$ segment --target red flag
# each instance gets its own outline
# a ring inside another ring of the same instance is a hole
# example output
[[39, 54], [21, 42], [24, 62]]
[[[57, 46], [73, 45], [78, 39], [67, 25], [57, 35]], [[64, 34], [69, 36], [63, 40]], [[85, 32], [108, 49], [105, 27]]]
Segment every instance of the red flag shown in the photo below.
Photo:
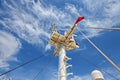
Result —
[[76, 24], [85, 18], [82, 16], [81, 16], [79, 17], [78, 18], [75, 23]]

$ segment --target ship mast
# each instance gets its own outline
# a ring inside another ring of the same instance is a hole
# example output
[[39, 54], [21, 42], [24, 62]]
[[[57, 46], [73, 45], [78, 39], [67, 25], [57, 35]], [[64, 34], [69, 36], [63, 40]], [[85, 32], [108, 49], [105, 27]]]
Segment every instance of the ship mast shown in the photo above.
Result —
[[56, 48], [54, 51], [53, 55], [56, 56], [58, 53], [59, 57], [59, 73], [58, 71], [59, 75], [58, 77], [60, 78], [57, 80], [67, 80], [67, 76], [70, 75], [74, 74], [72, 73], [67, 73], [67, 70], [65, 70], [69, 67], [72, 67], [72, 65], [68, 65], [66, 62], [72, 58], [68, 58], [66, 55], [66, 50], [72, 50], [76, 48], [80, 48], [79, 47], [74, 39], [74, 34], [73, 33], [75, 30], [78, 23], [79, 22], [85, 18], [82, 16], [81, 16], [79, 17], [78, 18], [75, 22], [73, 26], [66, 32], [65, 33], [64, 35], [59, 34], [56, 30], [55, 27], [55, 25], [53, 25], [51, 38], [50, 39], [49, 43], [55, 46]]
[[72, 73], [67, 73], [67, 70], [66, 69], [70, 67], [72, 67], [72, 65], [67, 65], [66, 61], [67, 62], [69, 60], [71, 60], [71, 58], [68, 58], [66, 55], [66, 53], [65, 46], [61, 45], [61, 48], [59, 54], [59, 80], [67, 80], [67, 76], [70, 75], [74, 74]]

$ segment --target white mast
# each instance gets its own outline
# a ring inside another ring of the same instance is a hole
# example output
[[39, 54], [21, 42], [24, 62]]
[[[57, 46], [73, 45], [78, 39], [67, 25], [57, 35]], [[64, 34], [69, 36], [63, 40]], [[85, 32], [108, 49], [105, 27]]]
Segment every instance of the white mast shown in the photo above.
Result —
[[66, 47], [62, 46], [60, 51], [59, 54], [59, 80], [66, 80], [66, 59], [65, 61], [66, 53], [65, 48]]
[[72, 73], [67, 73], [67, 68], [72, 67], [72, 65], [68, 65], [65, 63], [69, 60], [71, 60], [71, 58], [68, 58], [66, 55], [66, 53], [65, 46], [61, 45], [61, 48], [59, 54], [59, 80], [67, 80], [67, 76], [72, 75], [74, 74]]
[[56, 48], [53, 54], [55, 57], [59, 52], [59, 80], [67, 80], [67, 76], [70, 75], [72, 75], [72, 73], [69, 73], [67, 74], [66, 68], [71, 67], [71, 65], [67, 65], [66, 67], [66, 62], [71, 59], [66, 56], [66, 52], [64, 51], [68, 50], [72, 50], [76, 48], [80, 48], [79, 47], [76, 43], [73, 37], [74, 34], [73, 33], [76, 28], [76, 26], [78, 23], [79, 22], [85, 18], [82, 16], [81, 16], [79, 17], [78, 18], [75, 22], [74, 25], [70, 28], [71, 29], [67, 31], [65, 35], [62, 35], [58, 33], [57, 32], [55, 29], [55, 25], [53, 25], [52, 33], [49, 43], [55, 46], [56, 46]]

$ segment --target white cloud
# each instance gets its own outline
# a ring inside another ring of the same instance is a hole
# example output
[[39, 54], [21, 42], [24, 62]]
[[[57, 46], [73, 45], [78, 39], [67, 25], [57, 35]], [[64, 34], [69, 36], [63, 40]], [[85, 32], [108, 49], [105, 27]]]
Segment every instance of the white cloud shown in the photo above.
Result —
[[105, 8], [106, 16], [108, 16], [111, 21], [111, 24], [108, 25], [110, 25], [113, 24], [111, 25], [120, 24], [120, 13], [119, 15], [120, 11], [120, 8], [119, 10], [120, 6], [120, 0], [114, 1], [116, 0], [110, 0], [112, 1], [108, 1], [108, 6], [107, 4]]
[[4, 75], [0, 77], [0, 80], [3, 80], [7, 77]]
[[[82, 9], [80, 12], [79, 9], [77, 9], [75, 5], [71, 4], [67, 4], [63, 7], [65, 8], [60, 9], [53, 5], [42, 6], [44, 5], [38, 1], [39, 2], [35, 3], [34, 0], [29, 1], [27, 0], [20, 0], [19, 5], [17, 1], [11, 0], [11, 4], [4, 0], [1, 4], [5, 7], [5, 12], [4, 10], [2, 11], [1, 9], [0, 13], [1, 15], [6, 14], [7, 16], [1, 19], [0, 20], [0, 24], [4, 26], [7, 30], [8, 29], [16, 34], [22, 39], [28, 42], [28, 43], [37, 45], [44, 46], [47, 45], [46, 48], [45, 47], [46, 50], [50, 49], [50, 45], [49, 45], [43, 41], [48, 41], [48, 40], [50, 36], [50, 27], [52, 23], [57, 23], [55, 24], [59, 25], [58, 29], [62, 29], [62, 28], [66, 29], [65, 26], [69, 26], [72, 25], [75, 19], [73, 16], [75, 13], [77, 17], [78, 16], [82, 13], [85, 12], [84, 15], [86, 16], [84, 21], [83, 25], [89, 27], [112, 27], [117, 24], [120, 23], [120, 14], [119, 9], [120, 3], [119, 1], [111, 0], [98, 0], [100, 1], [92, 0], [83, 0], [84, 7], [85, 5], [87, 10], [87, 11], [91, 13], [92, 14], [89, 14]], [[0, 35], [0, 50], [2, 54], [0, 54], [0, 67], [5, 67], [9, 66], [8, 62], [6, 61], [15, 60], [17, 59], [14, 57], [13, 56], [20, 47], [20, 43], [18, 39], [17, 39], [12, 35], [5, 32], [0, 32], [0, 34], [4, 34], [5, 37], [3, 38], [4, 37]], [[86, 30], [88, 36], [91, 37], [98, 36], [101, 31], [102, 30]], [[89, 75], [81, 76], [76, 76], [78, 75], [74, 76], [74, 79], [79, 80], [88, 80], [90, 79]], [[70, 14], [64, 10], [68, 10], [71, 14]], [[55, 75], [55, 77], [54, 79], [52, 78], [51, 80], [57, 79]], [[98, 19], [96, 18], [99, 17]], [[2, 44], [2, 49], [1, 47]], [[89, 18], [90, 16], [90, 20]]]
[[[46, 47], [47, 44], [50, 36], [51, 26], [51, 24], [55, 23], [60, 27], [57, 27], [58, 30], [62, 29], [67, 30], [65, 29], [69, 28], [64, 26], [71, 26], [73, 23], [76, 17], [84, 13], [85, 19], [81, 24], [88, 27], [112, 27], [117, 24], [118, 24], [120, 20], [119, 15], [120, 17], [119, 10], [120, 12], [119, 7], [120, 3], [119, 1], [109, 0], [111, 1], [105, 0], [98, 1], [94, 0], [84, 0], [82, 1], [85, 7], [84, 8], [80, 7], [81, 8], [77, 9], [76, 5], [68, 3], [66, 3], [64, 7], [62, 9], [58, 8], [54, 5], [46, 5], [48, 4], [43, 5], [40, 1], [34, 2], [34, 0], [29, 1], [25, 0], [21, 0], [19, 3], [19, 5], [17, 1], [11, 1], [11, 3], [6, 2], [8, 1], [3, 1], [2, 5], [5, 7], [5, 11], [0, 10], [0, 14], [6, 14], [7, 16], [0, 20], [0, 24], [1, 24], [7, 29], [14, 32], [15, 33], [21, 38], [31, 44], [39, 45], [43, 47]], [[84, 30], [86, 31], [88, 36], [91, 37], [98, 36], [102, 30], [95, 30], [91, 29], [93, 30]], [[82, 10], [78, 11], [80, 10], [82, 8]], [[99, 17], [98, 19], [96, 18]], [[112, 7], [113, 6], [115, 7]], [[87, 11], [89, 12], [86, 12]], [[89, 14], [90, 13], [92, 14]], [[47, 42], [44, 42], [45, 41]]]
[[[43, 42], [46, 41], [47, 41], [47, 43], [50, 36], [51, 26], [52, 23], [57, 23], [57, 25], [64, 27], [65, 25], [69, 25], [71, 24], [73, 19], [71, 19], [71, 16], [63, 11], [58, 9], [54, 6], [50, 5], [47, 6], [49, 7], [43, 6], [40, 2], [39, 0], [36, 4], [34, 1], [34, 0], [31, 1], [21, 0], [21, 3], [20, 1], [18, 5], [16, 0], [16, 3], [15, 1], [11, 1], [11, 4], [6, 1], [2, 1], [4, 2], [2, 3], [6, 9], [5, 10], [7, 11], [0, 11], [1, 14], [8, 14], [4, 18], [0, 20], [0, 24], [2, 24], [5, 28], [10, 30], [11, 31], [15, 33], [21, 38], [31, 44], [39, 45], [43, 47], [48, 44]], [[58, 27], [59, 29], [61, 28], [59, 27]], [[26, 7], [23, 7], [24, 6]]]
[[46, 51], [51, 49], [51, 45], [49, 44], [47, 45], [46, 46], [45, 51]]
[[70, 10], [68, 11], [75, 16], [78, 16], [76, 17], [80, 16], [80, 14], [76, 7], [75, 6], [75, 5], [67, 3], [65, 7], [66, 10]]
[[12, 35], [3, 31], [0, 31], [0, 68], [5, 68], [9, 67], [8, 61], [17, 61], [17, 58], [15, 57], [14, 56], [21, 47], [21, 44], [17, 38], [16, 38]]
[[91, 76], [89, 75], [77, 76], [79, 75], [73, 75], [75, 76], [71, 79], [74, 80], [91, 80]]
[[[84, 26], [87, 27], [107, 27], [105, 28], [112, 27], [120, 27], [115, 25], [118, 25], [120, 22], [120, 13], [119, 15], [120, 11], [119, 9], [120, 5], [120, 1], [119, 0], [115, 1], [117, 0], [98, 0], [100, 1], [92, 0], [84, 0], [82, 1], [85, 7], [84, 9], [87, 9], [87, 14], [85, 11], [84, 16], [85, 14], [86, 18], [84, 22]], [[87, 31], [89, 37], [92, 37], [100, 35], [100, 32], [104, 30], [102, 30], [87, 29], [84, 31]]]

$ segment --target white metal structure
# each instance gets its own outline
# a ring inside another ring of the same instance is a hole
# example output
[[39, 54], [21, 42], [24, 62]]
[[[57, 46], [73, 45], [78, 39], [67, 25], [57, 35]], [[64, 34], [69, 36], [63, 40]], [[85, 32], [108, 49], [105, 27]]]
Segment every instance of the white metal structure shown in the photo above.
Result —
[[66, 76], [73, 75], [73, 73], [67, 73], [66, 69], [70, 67], [72, 67], [72, 65], [68, 65], [65, 63], [69, 60], [71, 60], [71, 58], [68, 58], [66, 55], [66, 53], [65, 46], [62, 46], [61, 44], [61, 49], [59, 53], [59, 80], [68, 80], [66, 78], [68, 77]]
[[66, 55], [65, 48], [66, 47], [62, 46], [60, 51], [59, 54], [59, 80], [66, 80], [66, 61], [65, 59]]
[[71, 59], [67, 57], [66, 54], [66, 50], [71, 50], [76, 48], [80, 48], [79, 47], [76, 43], [73, 37], [75, 35], [73, 33], [76, 28], [77, 23], [84, 19], [85, 18], [81, 16], [81, 17], [78, 18], [71, 29], [69, 31], [65, 32], [65, 35], [62, 35], [56, 32], [54, 24], [53, 27], [52, 31], [53, 29], [52, 33], [49, 43], [55, 46], [56, 46], [56, 48], [53, 54], [55, 57], [59, 52], [59, 80], [67, 80], [67, 76], [70, 75], [74, 74], [72, 73], [67, 73], [66, 68], [73, 66], [71, 65], [66, 65], [66, 62]]
[[73, 38], [71, 37], [75, 35], [73, 33], [76, 28], [77, 25], [79, 21], [83, 20], [85, 18], [81, 16], [81, 17], [78, 18], [72, 27], [69, 31], [65, 32], [65, 35], [62, 35], [58, 33], [55, 29], [55, 28], [54, 24], [53, 27], [52, 31], [53, 29], [52, 33], [49, 43], [55, 46], [56, 46], [56, 48], [53, 54], [55, 57], [59, 52], [61, 47], [61, 43], [64, 47], [65, 45], [65, 50], [71, 50], [76, 48], [80, 48], [79, 47], [76, 43], [75, 40], [71, 39]]
[[[53, 26], [52, 33], [49, 43], [55, 46], [56, 48], [53, 54], [54, 56], [58, 55], [59, 52], [59, 80], [67, 80], [67, 75], [73, 74], [71, 73], [67, 74], [66, 68], [68, 67], [71, 65], [69, 65], [66, 67], [66, 61], [70, 59], [66, 56], [66, 52], [64, 51], [69, 50], [71, 50], [76, 48], [80, 48], [79, 47], [76, 43], [73, 37], [74, 35], [73, 33], [76, 28], [76, 27], [78, 23], [79, 22], [85, 18], [82, 16], [80, 17], [78, 17], [78, 18], [75, 22], [73, 26], [69, 31], [65, 32], [65, 35], [62, 35], [57, 32], [54, 25]], [[83, 36], [98, 50], [102, 55], [103, 56], [115, 67], [119, 72], [120, 70], [120, 68], [108, 57], [98, 48], [97, 47], [94, 43], [93, 43], [80, 31]], [[120, 28], [93, 28], [95, 29], [99, 29], [112, 30], [120, 30]], [[92, 28], [94, 27], [90, 27], [88, 28]]]
[[101, 72], [97, 70], [95, 70], [91, 73], [92, 79], [93, 80], [104, 80], [104, 78]]

